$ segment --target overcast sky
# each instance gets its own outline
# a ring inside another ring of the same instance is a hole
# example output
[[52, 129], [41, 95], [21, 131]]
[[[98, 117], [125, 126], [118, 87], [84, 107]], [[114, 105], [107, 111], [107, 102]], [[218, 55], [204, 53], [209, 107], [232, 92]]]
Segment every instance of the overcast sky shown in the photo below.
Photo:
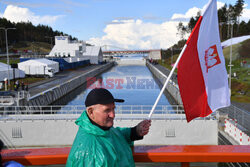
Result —
[[[49, 25], [55, 30], [59, 30], [95, 45], [112, 45], [120, 48], [141, 49], [154, 49], [167, 48], [174, 44], [179, 40], [179, 36], [176, 35], [177, 31], [176, 26], [181, 21], [185, 23], [189, 20], [191, 16], [195, 16], [198, 11], [203, 9], [208, 2], [208, 0], [130, 0], [44, 0], [22, 0], [22, 2], [15, 0], [0, 0], [0, 17], [4, 17], [13, 22], [28, 21], [32, 22], [35, 25], [40, 24]], [[247, 21], [250, 19], [250, 0], [245, 0], [246, 4], [241, 19]], [[217, 7], [219, 8], [223, 6], [225, 2], [227, 3], [235, 4], [236, 0], [222, 0], [217, 2]]]

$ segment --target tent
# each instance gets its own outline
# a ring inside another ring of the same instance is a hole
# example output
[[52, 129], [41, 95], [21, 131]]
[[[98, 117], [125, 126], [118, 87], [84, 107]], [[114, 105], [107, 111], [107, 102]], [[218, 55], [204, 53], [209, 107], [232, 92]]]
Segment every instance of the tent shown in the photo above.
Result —
[[[5, 78], [8, 78], [8, 69], [9, 71], [9, 78], [10, 80], [13, 79], [14, 75], [13, 77], [13, 67], [12, 69], [11, 66], [0, 62], [0, 81], [4, 81]], [[17, 69], [14, 70], [15, 72], [15, 78], [24, 78], [25, 76], [25, 75], [24, 71]]]
[[59, 63], [48, 59], [42, 58], [44, 59], [32, 59], [19, 63], [18, 64], [18, 69], [20, 69], [24, 71], [26, 75], [40, 74], [44, 74], [44, 69], [46, 68], [50, 68], [54, 70], [54, 74], [55, 73], [59, 72]]
[[103, 62], [103, 54], [100, 46], [86, 46], [86, 52], [84, 52], [82, 53], [84, 57], [85, 57], [89, 59], [91, 64], [98, 64]]

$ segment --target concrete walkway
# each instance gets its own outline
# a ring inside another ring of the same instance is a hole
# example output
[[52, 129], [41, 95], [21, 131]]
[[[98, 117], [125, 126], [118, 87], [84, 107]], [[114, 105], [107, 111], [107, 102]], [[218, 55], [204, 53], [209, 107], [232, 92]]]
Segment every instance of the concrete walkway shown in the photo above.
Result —
[[[170, 74], [170, 70], [159, 64], [157, 64], [153, 66], [155, 67], [159, 70], [164, 74], [167, 76]], [[172, 82], [173, 80], [177, 85], [178, 83], [177, 79], [177, 75], [175, 72], [172, 76], [171, 80], [172, 78]]]

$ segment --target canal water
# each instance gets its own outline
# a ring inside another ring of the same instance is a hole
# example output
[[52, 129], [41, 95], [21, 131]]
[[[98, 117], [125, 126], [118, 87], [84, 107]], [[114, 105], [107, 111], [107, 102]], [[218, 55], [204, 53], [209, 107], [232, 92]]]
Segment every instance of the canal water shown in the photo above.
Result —
[[[160, 92], [160, 88], [155, 79], [149, 70], [146, 66], [138, 65], [118, 65], [98, 76], [92, 78], [88, 78], [88, 82], [73, 93], [69, 94], [67, 98], [61, 99], [54, 104], [59, 105], [83, 105], [87, 95], [93, 88], [99, 87], [103, 87], [107, 89], [112, 93], [115, 98], [120, 98], [126, 100], [121, 105], [153, 105], [156, 99]], [[169, 100], [163, 94], [158, 104], [159, 105], [170, 105]], [[120, 105], [118, 102], [117, 105]]]

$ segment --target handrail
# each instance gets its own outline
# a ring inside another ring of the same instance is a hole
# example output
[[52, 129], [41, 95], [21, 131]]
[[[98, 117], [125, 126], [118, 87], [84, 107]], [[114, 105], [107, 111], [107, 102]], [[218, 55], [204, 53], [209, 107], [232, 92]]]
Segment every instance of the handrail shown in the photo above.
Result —
[[[197, 146], [185, 145], [172, 145], [170, 146], [135, 146], [133, 149], [133, 155], [135, 162], [181, 162], [182, 166], [189, 166], [189, 162], [245, 162], [250, 163], [250, 145], [238, 146], [240, 145], [201, 145]], [[3, 150], [2, 153], [3, 161], [5, 162], [13, 160], [18, 162], [24, 165], [48, 165], [65, 164], [69, 153], [71, 148], [69, 147], [62, 148], [49, 148], [27, 149], [15, 149]]]
[[[4, 106], [0, 107], [0, 122], [2, 121], [6, 122], [7, 121], [13, 121], [34, 120], [63, 120], [67, 119], [76, 120], [85, 109], [85, 106], [81, 105], [70, 105], [68, 106]], [[151, 105], [117, 105], [116, 114], [116, 119], [145, 119], [149, 113], [152, 107]], [[158, 105], [155, 110], [155, 112], [152, 119], [157, 120], [157, 119], [166, 120], [171, 119], [182, 120], [186, 119], [182, 105]], [[216, 119], [213, 113], [210, 116], [202, 118], [197, 118], [197, 120], [212, 120]]]

